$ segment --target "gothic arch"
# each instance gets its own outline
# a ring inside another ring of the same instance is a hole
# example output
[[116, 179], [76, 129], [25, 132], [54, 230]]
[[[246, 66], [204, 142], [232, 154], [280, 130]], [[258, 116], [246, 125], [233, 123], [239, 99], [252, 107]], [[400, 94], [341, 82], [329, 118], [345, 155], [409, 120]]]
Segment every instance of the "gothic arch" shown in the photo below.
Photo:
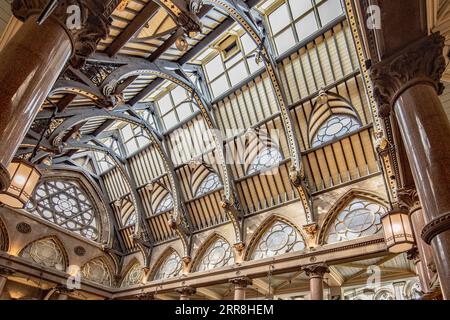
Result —
[[[217, 185], [223, 186], [222, 182], [219, 175], [217, 173], [212, 167], [205, 164], [200, 164], [195, 166], [196, 167], [191, 166], [191, 173], [189, 182], [190, 190], [192, 194], [192, 198], [197, 198], [209, 192], [207, 191], [201, 193], [199, 189], [204, 185], [206, 179], [210, 177], [218, 177], [213, 181]], [[219, 189], [214, 187], [210, 191], [214, 189]]]
[[3, 221], [1, 217], [0, 218], [0, 252], [8, 252], [9, 248], [9, 238], [5, 223]]
[[[94, 240], [109, 247], [112, 245], [113, 232], [112, 234], [112, 225], [102, 193], [90, 177], [85, 174], [80, 170], [68, 167], [63, 167], [55, 166], [50, 169], [45, 169], [41, 170], [42, 176], [36, 189], [32, 197], [32, 202], [36, 201], [36, 196], [40, 186], [44, 186], [49, 183], [55, 183], [59, 182], [64, 183], [74, 183], [74, 187], [79, 187], [86, 197], [92, 207], [94, 216], [97, 222], [98, 237]], [[37, 207], [40, 203], [34, 203], [33, 206]], [[40, 215], [37, 211], [32, 213]], [[44, 217], [40, 217], [43, 219], [49, 220]]]
[[[172, 247], [168, 247], [161, 253], [152, 269], [151, 270], [149, 275], [149, 279], [154, 280], [161, 280], [165, 278], [155, 279], [158, 277], [160, 270], [171, 256], [172, 255], [174, 255], [174, 258], [178, 259], [178, 265], [175, 266], [175, 262], [173, 270], [176, 275], [174, 276], [181, 275], [183, 267], [183, 262], [182, 258], [176, 250]], [[180, 272], [175, 272], [178, 270]]]
[[342, 135], [349, 133], [357, 127], [362, 127], [362, 122], [357, 110], [353, 107], [352, 103], [345, 98], [337, 94], [330, 92], [321, 91], [314, 104], [310, 115], [307, 122], [308, 130], [308, 141], [311, 148], [316, 147], [314, 144], [314, 139], [318, 134], [318, 133], [329, 121], [334, 119], [339, 120], [338, 117], [347, 119], [352, 121], [348, 124], [348, 128], [342, 127], [349, 130], [343, 130]]
[[69, 260], [67, 252], [61, 240], [55, 235], [51, 235], [30, 242], [21, 249], [19, 256], [29, 261], [42, 265], [46, 267], [55, 269], [62, 272], [66, 272], [69, 265]]
[[251, 258], [257, 248], [257, 246], [262, 238], [266, 233], [273, 226], [278, 222], [279, 222], [292, 228], [294, 232], [298, 234], [299, 239], [297, 239], [297, 243], [303, 243], [303, 247], [306, 247], [305, 237], [298, 227], [288, 219], [282, 216], [277, 214], [273, 214], [264, 221], [261, 224], [251, 239], [248, 245], [248, 249], [246, 251], [244, 260], [247, 261], [252, 260]]
[[124, 268], [125, 272], [123, 272], [122, 276], [122, 280], [120, 284], [120, 287], [128, 287], [130, 286], [139, 284], [144, 279], [145, 275], [144, 268], [141, 262], [135, 257], [127, 264], [126, 268]]
[[224, 256], [220, 257], [226, 260], [224, 264], [219, 267], [227, 266], [225, 265], [230, 265], [230, 259], [232, 259], [234, 265], [235, 255], [233, 247], [225, 237], [214, 231], [204, 242], [198, 250], [193, 261], [191, 265], [191, 272], [204, 271], [210, 270], [214, 268], [212, 268], [203, 270], [199, 270], [200, 264], [208, 251], [211, 247], [213, 245], [218, 241], [220, 241], [227, 246], [223, 251], [223, 255]]
[[363, 190], [354, 189], [349, 191], [340, 198], [331, 208], [326, 215], [319, 229], [317, 240], [319, 245], [324, 245], [326, 241], [325, 237], [326, 237], [329, 229], [331, 225], [335, 220], [340, 212], [354, 200], [359, 199], [366, 200], [387, 208], [388, 204], [385, 198], [375, 193]]
[[95, 283], [109, 287], [114, 287], [116, 279], [115, 278], [115, 264], [110, 260], [112, 260], [109, 256], [103, 255], [90, 260], [81, 267], [81, 277], [86, 280], [91, 281]]

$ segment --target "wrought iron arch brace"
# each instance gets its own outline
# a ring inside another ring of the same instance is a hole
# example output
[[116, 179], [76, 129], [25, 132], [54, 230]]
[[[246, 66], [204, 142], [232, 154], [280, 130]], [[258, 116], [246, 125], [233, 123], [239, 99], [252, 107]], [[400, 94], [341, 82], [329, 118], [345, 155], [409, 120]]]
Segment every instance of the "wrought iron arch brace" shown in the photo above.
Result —
[[[166, 154], [154, 130], [143, 120], [132, 116], [117, 112], [105, 110], [106, 109], [94, 109], [87, 114], [83, 113], [69, 118], [60, 125], [52, 134], [49, 139], [49, 142], [56, 148], [67, 149], [62, 141], [65, 134], [72, 128], [78, 124], [84, 122], [89, 119], [98, 118], [108, 119], [122, 121], [139, 126], [145, 130], [150, 138], [151, 142], [154, 146], [160, 157], [168, 176], [172, 194], [174, 201], [174, 206], [173, 215], [169, 224], [176, 232], [183, 244], [184, 251], [187, 256], [189, 256], [190, 250], [190, 230], [186, 229], [181, 221], [183, 217], [180, 210], [182, 210], [179, 188], [177, 186], [177, 182], [173, 164]], [[114, 157], [120, 164], [120, 159], [114, 155]]]
[[280, 111], [283, 124], [287, 138], [289, 151], [292, 163], [289, 174], [291, 182], [298, 189], [306, 215], [307, 222], [312, 223], [314, 219], [313, 215], [311, 199], [307, 185], [304, 169], [302, 164], [300, 148], [297, 141], [288, 103], [284, 91], [276, 62], [272, 53], [271, 47], [266, 37], [255, 21], [246, 3], [241, 0], [203, 0], [203, 4], [208, 4], [221, 9], [228, 13], [231, 18], [233, 19], [246, 31], [256, 44], [260, 51], [260, 54], [264, 61], [267, 72], [271, 81]]
[[106, 78], [102, 87], [105, 95], [115, 91], [118, 84], [124, 79], [141, 74], [151, 74], [163, 79], [170, 81], [180, 86], [189, 92], [199, 108], [204, 120], [208, 127], [212, 132], [211, 136], [213, 137], [221, 175], [224, 188], [224, 196], [221, 203], [222, 208], [232, 224], [235, 232], [236, 244], [243, 244], [243, 238], [241, 215], [239, 211], [240, 206], [238, 200], [234, 187], [234, 181], [231, 169], [227, 163], [225, 153], [223, 140], [217, 125], [213, 117], [210, 112], [211, 108], [210, 104], [191, 80], [185, 77], [182, 72], [178, 73], [173, 70], [164, 67], [164, 63], [154, 63], [143, 61], [138, 63], [132, 63], [117, 69]]

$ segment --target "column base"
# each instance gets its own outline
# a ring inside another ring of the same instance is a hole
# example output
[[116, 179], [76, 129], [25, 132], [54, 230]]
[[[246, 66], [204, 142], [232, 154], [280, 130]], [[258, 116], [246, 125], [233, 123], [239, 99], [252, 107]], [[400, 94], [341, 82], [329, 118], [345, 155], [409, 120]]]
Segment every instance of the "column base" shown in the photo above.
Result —
[[9, 172], [6, 167], [2, 164], [0, 164], [0, 191], [4, 191], [7, 190], [10, 184], [11, 180]]

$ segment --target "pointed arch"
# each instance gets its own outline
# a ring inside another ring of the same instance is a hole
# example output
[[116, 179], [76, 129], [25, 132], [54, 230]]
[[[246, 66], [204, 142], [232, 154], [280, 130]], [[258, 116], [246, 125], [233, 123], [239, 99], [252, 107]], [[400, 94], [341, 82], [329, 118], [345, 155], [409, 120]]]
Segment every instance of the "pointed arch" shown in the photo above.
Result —
[[206, 271], [221, 267], [233, 265], [235, 260], [234, 252], [233, 248], [230, 244], [224, 237], [219, 234], [215, 232], [207, 239], [198, 251], [195, 258], [192, 263], [193, 271], [199, 272]]
[[205, 164], [202, 164], [197, 166], [192, 170], [190, 178], [190, 185], [193, 198], [197, 198], [210, 192], [218, 189], [223, 186], [219, 176], [211, 167]]
[[0, 218], [0, 252], [8, 252], [9, 250], [9, 238], [5, 223], [3, 221], [1, 217]]
[[183, 262], [181, 257], [176, 250], [171, 247], [169, 247], [161, 254], [151, 272], [149, 278], [153, 280], [160, 280], [172, 278], [181, 275], [182, 272]]
[[308, 140], [312, 149], [340, 137], [355, 131], [362, 127], [362, 123], [357, 111], [347, 99], [337, 94], [329, 92], [321, 91], [313, 106], [312, 112], [308, 120]]
[[258, 230], [252, 238], [249, 244], [245, 260], [255, 260], [262, 259], [296, 251], [303, 251], [306, 247], [306, 243], [303, 235], [298, 227], [293, 223], [284, 217], [274, 214], [263, 222]]
[[52, 236], [49, 236], [33, 241], [28, 244], [20, 251], [19, 256], [27, 260], [45, 267], [52, 268], [65, 273], [69, 265], [69, 261], [67, 253], [63, 244], [56, 235]]
[[283, 159], [283, 157], [280, 151], [281, 149], [277, 142], [266, 132], [264, 130], [252, 129], [246, 132], [245, 139], [244, 159], [245, 167], [245, 171], [247, 175], [253, 174], [262, 171], [269, 170], [279, 165]]
[[145, 275], [144, 269], [142, 265], [136, 257], [134, 257], [128, 265], [124, 274], [123, 279], [121, 283], [121, 287], [128, 287], [140, 284], [143, 280]]
[[[336, 222], [340, 225], [345, 226], [356, 218], [358, 220], [357, 210], [363, 210], [372, 212], [368, 218], [369, 220], [365, 221], [361, 224], [358, 224], [358, 230], [352, 230], [350, 225], [350, 232], [357, 234], [358, 233], [366, 234], [364, 229], [368, 226], [368, 222], [378, 225], [377, 226], [375, 234], [382, 230], [381, 222], [379, 220], [379, 216], [387, 210], [388, 204], [385, 198], [377, 194], [363, 190], [354, 189], [349, 191], [341, 197], [329, 211], [326, 215], [324, 220], [320, 228], [318, 236], [318, 243], [321, 245], [327, 244], [330, 231], [334, 227]], [[345, 237], [341, 236], [339, 241], [333, 241], [330, 243], [345, 241]], [[336, 231], [341, 231], [338, 226], [338, 230], [334, 229]], [[340, 220], [339, 215], [343, 215]], [[343, 234], [346, 230], [341, 230]]]
[[112, 267], [110, 262], [106, 256], [101, 256], [91, 260], [84, 265], [81, 269], [81, 275], [83, 279], [105, 286], [110, 287], [114, 286], [114, 279], [113, 274]]
[[110, 245], [112, 242], [112, 237], [110, 217], [102, 193], [91, 179], [80, 170], [67, 168], [61, 169], [56, 167], [51, 169], [42, 170], [43, 175], [26, 208], [31, 213], [62, 228], [80, 235], [90, 240]]

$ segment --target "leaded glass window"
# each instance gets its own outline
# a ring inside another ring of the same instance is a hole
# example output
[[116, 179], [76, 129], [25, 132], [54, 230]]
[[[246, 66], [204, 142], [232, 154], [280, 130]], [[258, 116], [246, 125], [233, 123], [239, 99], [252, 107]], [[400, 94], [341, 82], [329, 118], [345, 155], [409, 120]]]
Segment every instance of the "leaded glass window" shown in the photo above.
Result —
[[82, 269], [82, 277], [93, 282], [106, 286], [112, 286], [112, 278], [111, 273], [106, 263], [101, 259], [96, 259], [87, 263]]
[[150, 144], [150, 138], [146, 130], [140, 126], [133, 124], [127, 124], [120, 129], [121, 134], [123, 143], [125, 147], [128, 156], [129, 156], [144, 148]]
[[198, 266], [197, 271], [205, 271], [220, 267], [232, 265], [234, 262], [234, 257], [232, 249], [229, 243], [220, 238], [219, 238], [207, 249], [202, 258]]
[[96, 160], [98, 166], [99, 174], [102, 174], [114, 167], [115, 167], [115, 164], [108, 154], [100, 152], [93, 152], [95, 160]]
[[207, 193], [215, 190], [221, 187], [221, 183], [219, 178], [217, 174], [211, 172], [202, 182], [198, 188], [195, 197], [199, 197]]
[[131, 214], [129, 218], [128, 216], [127, 222], [126, 220], [125, 227], [135, 226], [134, 225], [136, 224], [137, 220], [137, 213], [135, 212]]
[[168, 92], [157, 101], [158, 111], [163, 123], [166, 130], [170, 129], [191, 116], [198, 109], [192, 101], [191, 94], [187, 90], [180, 86], [176, 86]]
[[97, 219], [95, 210], [90, 200], [86, 194], [75, 182], [67, 181], [58, 181], [48, 180], [41, 183], [36, 190], [32, 198], [26, 207], [28, 211], [63, 228], [81, 235], [91, 240], [97, 240], [99, 235]]
[[277, 148], [271, 147], [267, 147], [260, 152], [255, 158], [249, 168], [247, 173], [248, 175], [253, 174], [257, 172], [264, 171], [277, 167], [283, 159], [281, 154]]
[[164, 261], [161, 265], [157, 271], [155, 275], [155, 280], [161, 280], [170, 278], [175, 277], [181, 274], [182, 268], [182, 260], [178, 254], [174, 251], [173, 251]]
[[333, 115], [319, 128], [317, 132], [313, 138], [311, 143], [312, 147], [316, 147], [353, 132], [361, 128], [359, 121], [355, 118], [347, 115]]
[[131, 268], [126, 275], [122, 283], [122, 287], [127, 287], [135, 285], [142, 283], [143, 278], [144, 276], [144, 272], [142, 267], [139, 263], [135, 263]]
[[20, 254], [21, 257], [28, 260], [43, 266], [56, 269], [60, 271], [65, 271], [66, 263], [64, 254], [61, 248], [53, 239], [49, 238], [45, 238], [34, 242], [28, 245], [24, 248]]
[[155, 214], [166, 212], [172, 209], [174, 205], [173, 198], [171, 194], [169, 193], [162, 199], [156, 210]]
[[305, 249], [305, 244], [302, 236], [295, 228], [288, 224], [281, 221], [277, 221], [268, 229], [267, 229], [259, 240], [251, 256], [252, 260], [262, 259], [296, 251], [301, 251]]
[[338, 215], [333, 223], [330, 227], [326, 240], [328, 244], [351, 240], [376, 234], [382, 230], [381, 216], [386, 212], [386, 209], [380, 205], [366, 200], [359, 199], [355, 199], [341, 212]]

